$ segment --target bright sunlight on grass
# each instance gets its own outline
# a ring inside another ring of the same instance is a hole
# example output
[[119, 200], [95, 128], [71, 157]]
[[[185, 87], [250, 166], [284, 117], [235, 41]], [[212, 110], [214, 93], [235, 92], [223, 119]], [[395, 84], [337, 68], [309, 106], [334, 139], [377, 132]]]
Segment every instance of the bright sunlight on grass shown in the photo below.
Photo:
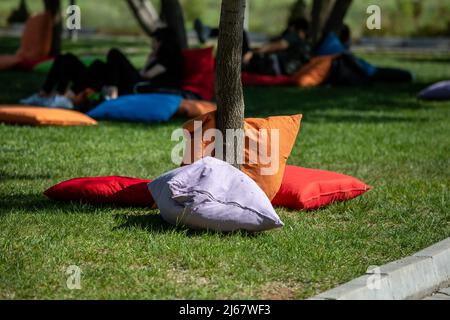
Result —
[[[414, 96], [428, 83], [450, 78], [449, 56], [397, 55], [366, 55], [370, 62], [410, 69], [418, 76], [414, 85], [381, 85], [364, 87], [300, 89], [296, 88], [245, 89], [246, 116], [259, 117], [274, 115], [304, 113], [300, 134], [288, 163], [302, 166], [332, 170], [352, 175], [372, 186], [373, 190], [357, 199], [313, 212], [300, 212], [277, 209], [285, 225], [282, 229], [255, 235], [241, 233], [221, 234], [176, 229], [160, 220], [157, 210], [57, 203], [45, 198], [41, 193], [54, 184], [66, 179], [83, 176], [119, 175], [152, 179], [175, 166], [170, 161], [170, 150], [177, 142], [170, 142], [171, 131], [183, 124], [183, 119], [157, 125], [102, 122], [96, 127], [37, 127], [0, 125], [0, 299], [17, 298], [134, 298], [138, 299], [179, 298], [229, 298], [284, 299], [305, 298], [349, 280], [365, 272], [369, 266], [382, 264], [415, 252], [450, 235], [449, 193], [450, 169], [450, 103], [419, 102]], [[11, 103], [36, 91], [45, 75], [19, 72], [2, 72], [0, 76], [0, 102]], [[72, 264], [82, 268], [81, 290], [67, 290], [65, 269]], [[135, 61], [142, 61], [147, 47], [135, 43]], [[81, 42], [71, 48], [88, 54], [93, 42]], [[4, 53], [18, 44], [12, 41], [1, 45]], [[116, 44], [96, 42], [96, 50], [102, 50]]]

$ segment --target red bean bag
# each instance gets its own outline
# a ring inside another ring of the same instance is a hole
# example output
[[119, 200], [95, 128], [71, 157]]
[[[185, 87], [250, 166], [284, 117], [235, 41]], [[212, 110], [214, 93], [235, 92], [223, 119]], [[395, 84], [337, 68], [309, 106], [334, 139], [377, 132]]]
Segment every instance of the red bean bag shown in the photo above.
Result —
[[51, 199], [61, 201], [73, 201], [96, 204], [111, 204], [123, 206], [130, 206], [151, 207], [154, 203], [153, 198], [147, 187], [148, 184], [151, 180], [114, 176], [107, 177], [96, 177], [76, 178], [62, 182], [46, 190], [43, 194]]
[[291, 77], [282, 75], [278, 76], [273, 76], [257, 74], [250, 73], [246, 72], [242, 72], [242, 82], [244, 86], [292, 86], [296, 84], [295, 80]]
[[272, 202], [273, 206], [279, 206], [299, 210], [314, 210], [328, 205], [335, 202], [339, 202], [349, 200], [361, 195], [370, 189], [370, 187], [357, 179], [350, 176], [328, 171], [315, 169], [310, 169], [288, 165], [285, 170], [281, 186], [278, 192]]
[[212, 100], [214, 93], [214, 72], [215, 64], [213, 48], [211, 46], [210, 48], [190, 49], [183, 50], [183, 74], [184, 72], [182, 89], [199, 95], [203, 100]]

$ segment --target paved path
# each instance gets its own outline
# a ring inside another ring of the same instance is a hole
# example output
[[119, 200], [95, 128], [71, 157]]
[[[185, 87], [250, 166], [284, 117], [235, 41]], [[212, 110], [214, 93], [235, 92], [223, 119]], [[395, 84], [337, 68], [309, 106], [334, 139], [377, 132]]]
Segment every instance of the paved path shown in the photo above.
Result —
[[432, 295], [425, 298], [422, 300], [450, 300], [450, 287], [447, 288], [443, 289], [442, 289]]

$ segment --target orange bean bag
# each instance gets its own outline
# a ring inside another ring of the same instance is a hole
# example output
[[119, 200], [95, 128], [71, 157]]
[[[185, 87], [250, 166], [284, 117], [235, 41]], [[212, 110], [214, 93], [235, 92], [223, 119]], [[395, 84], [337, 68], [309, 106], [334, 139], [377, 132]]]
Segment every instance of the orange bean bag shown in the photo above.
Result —
[[208, 101], [194, 100], [187, 99], [183, 99], [178, 110], [176, 114], [177, 116], [186, 117], [190, 119], [198, 117], [207, 113], [212, 112], [217, 110], [216, 104]]
[[38, 63], [48, 58], [51, 50], [52, 40], [53, 19], [50, 13], [44, 12], [31, 16], [27, 21], [21, 39], [21, 45], [15, 55], [0, 55], [0, 70], [5, 70], [13, 68], [21, 64], [28, 65], [32, 62]]
[[301, 87], [311, 87], [318, 86], [324, 83], [327, 79], [330, 74], [333, 60], [337, 56], [333, 55], [329, 55], [327, 56], [321, 56], [312, 58], [309, 63], [303, 66], [297, 73], [293, 75], [294, 82]]
[[[261, 188], [266, 194], [271, 201], [274, 198], [280, 188], [287, 160], [294, 145], [300, 126], [302, 114], [291, 116], [278, 116], [266, 118], [249, 118], [245, 119], [245, 132], [246, 134], [244, 156], [245, 164], [241, 165], [241, 170], [253, 179]], [[200, 117], [189, 121], [184, 124], [183, 128], [188, 131], [191, 137], [190, 146], [187, 146], [186, 150], [190, 150], [191, 154], [185, 154], [183, 160], [183, 164], [188, 164], [209, 155], [209, 145], [212, 141], [206, 141], [202, 138], [199, 148], [195, 148], [193, 138], [195, 134], [200, 137], [209, 129], [216, 129], [216, 112], [211, 112]], [[272, 144], [271, 133], [273, 129], [279, 129], [279, 145], [277, 149], [278, 155], [276, 159], [271, 157]], [[262, 159], [259, 156], [251, 161], [250, 146], [258, 143], [258, 149], [264, 148], [267, 152], [262, 153], [267, 155], [268, 159]], [[267, 129], [267, 138], [260, 140], [257, 133], [259, 129]], [[194, 121], [202, 121], [201, 128], [194, 126]]]
[[75, 111], [63, 109], [51, 109], [53, 108], [14, 106], [0, 106], [0, 123], [29, 125], [40, 126], [67, 126], [90, 125], [94, 125], [98, 123], [95, 120], [82, 113]]

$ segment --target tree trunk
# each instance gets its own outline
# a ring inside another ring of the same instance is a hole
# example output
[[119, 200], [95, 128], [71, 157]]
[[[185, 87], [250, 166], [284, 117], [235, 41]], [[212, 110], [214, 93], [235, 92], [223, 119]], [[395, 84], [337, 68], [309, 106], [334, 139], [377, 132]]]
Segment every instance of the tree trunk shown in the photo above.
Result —
[[[244, 100], [241, 79], [242, 44], [243, 38], [243, 27], [245, 8], [245, 0], [222, 0], [217, 53], [216, 80], [215, 86], [217, 105], [217, 128], [223, 133], [223, 145], [221, 146], [216, 144], [216, 152], [222, 148], [224, 159], [235, 167], [240, 168], [240, 162], [243, 158], [244, 143], [243, 139], [244, 117]], [[241, 136], [236, 140], [226, 136], [227, 129], [239, 129]]]
[[153, 5], [152, 5], [150, 1], [146, 0], [126, 0], [133, 14], [141, 27], [149, 37], [157, 28], [161, 26], [161, 22], [157, 12]]
[[313, 3], [311, 15], [311, 32], [310, 34], [311, 40], [314, 46], [321, 40], [323, 34], [323, 30], [327, 19], [334, 4], [335, 0], [314, 0]]
[[186, 34], [184, 17], [182, 8], [178, 0], [161, 0], [161, 12], [160, 16], [162, 20], [167, 26], [173, 30], [176, 35], [178, 42], [182, 49], [188, 48], [187, 34]]
[[325, 34], [331, 32], [339, 33], [341, 30], [343, 26], [343, 22], [346, 15], [351, 4], [352, 4], [352, 0], [336, 0], [336, 1], [332, 10], [329, 16], [326, 24], [323, 31]]
[[50, 53], [51, 56], [56, 56], [61, 52], [62, 34], [62, 21], [61, 8], [61, 4], [60, 0], [44, 0], [44, 7], [47, 12], [50, 12], [53, 17], [53, 24], [54, 22], [52, 37], [52, 43]]
[[291, 10], [288, 21], [288, 26], [294, 21], [300, 18], [308, 19], [309, 21], [309, 14], [307, 9], [307, 5], [305, 0], [296, 0], [294, 4], [292, 5]]

